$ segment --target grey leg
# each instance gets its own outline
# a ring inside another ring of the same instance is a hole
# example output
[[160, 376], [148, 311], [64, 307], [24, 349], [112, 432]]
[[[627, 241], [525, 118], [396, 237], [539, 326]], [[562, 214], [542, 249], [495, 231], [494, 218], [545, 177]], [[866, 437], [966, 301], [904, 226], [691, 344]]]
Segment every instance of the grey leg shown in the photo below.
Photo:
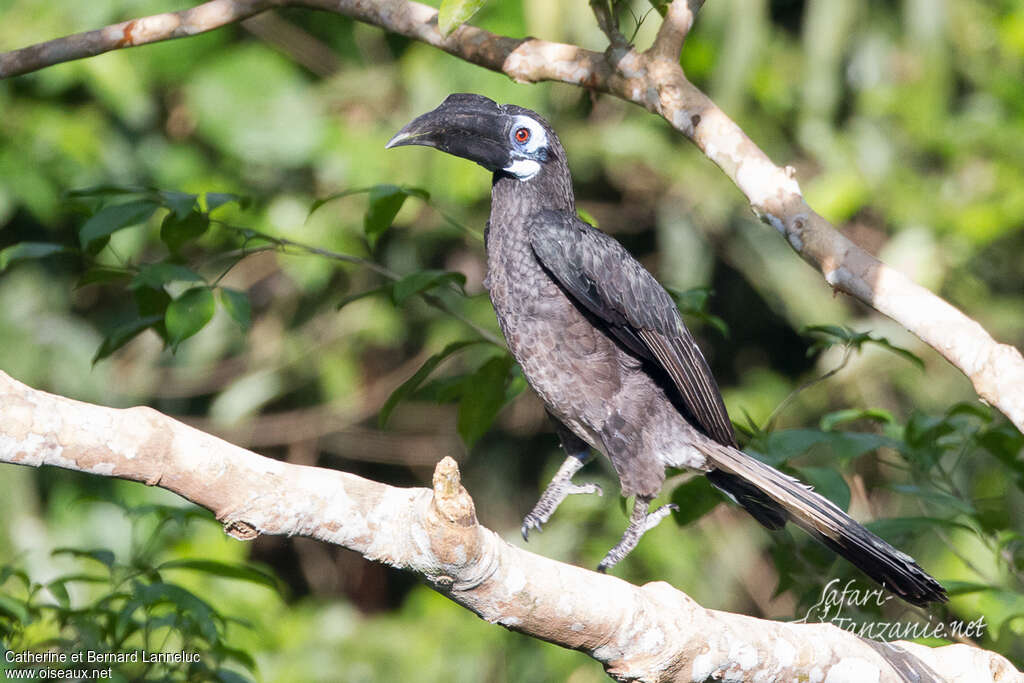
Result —
[[627, 556], [636, 546], [645, 533], [656, 526], [674, 510], [679, 510], [678, 506], [674, 504], [667, 504], [648, 514], [648, 506], [654, 497], [636, 496], [629, 524], [618, 544], [612, 548], [598, 566], [598, 571], [603, 573]]
[[592, 457], [588, 450], [568, 456], [559, 469], [530, 513], [524, 518], [521, 530], [524, 540], [528, 540], [528, 534], [532, 528], [542, 532], [542, 525], [548, 521], [557, 508], [565, 499], [568, 495], [594, 493], [602, 496], [602, 489], [597, 485], [592, 483], [576, 485], [570, 480]]

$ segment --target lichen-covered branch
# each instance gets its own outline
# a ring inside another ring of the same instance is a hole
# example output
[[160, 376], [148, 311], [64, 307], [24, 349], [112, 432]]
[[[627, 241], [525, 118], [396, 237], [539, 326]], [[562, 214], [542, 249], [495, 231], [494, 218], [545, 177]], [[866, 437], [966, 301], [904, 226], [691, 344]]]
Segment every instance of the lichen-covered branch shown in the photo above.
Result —
[[996, 342], [976, 321], [848, 240], [805, 202], [791, 169], [778, 167], [731, 119], [685, 77], [677, 55], [701, 2], [694, 0], [673, 0], [652, 49], [641, 52], [627, 45], [614, 45], [604, 54], [565, 44], [500, 36], [466, 24], [445, 38], [437, 28], [436, 9], [410, 0], [214, 0], [189, 10], [140, 19], [51, 41], [0, 55], [0, 78], [26, 73], [58, 63], [115, 49], [164, 40], [216, 28], [275, 6], [299, 6], [342, 14], [428, 44], [474, 64], [503, 73], [520, 82], [559, 81], [614, 95], [658, 114], [697, 145], [742, 191], [756, 214], [782, 234], [793, 249], [821, 272], [828, 284], [891, 317], [935, 349], [970, 378], [980, 398], [998, 408], [1019, 428], [1024, 431], [1024, 359], [1018, 349]]
[[897, 682], [903, 680], [892, 665], [925, 673], [918, 679], [960, 683], [1017, 680], [1018, 673], [1002, 656], [960, 644], [933, 649], [900, 642], [898, 650], [866, 642], [832, 625], [780, 623], [706, 609], [661, 581], [638, 587], [616, 578], [551, 560], [512, 546], [478, 523], [473, 501], [461, 485], [456, 461], [445, 457], [434, 471], [433, 490], [396, 488], [342, 472], [285, 463], [242, 449], [147, 408], [115, 409], [84, 403], [32, 389], [0, 371], [0, 462], [39, 467], [46, 465], [161, 486], [213, 512], [230, 535], [247, 540], [261, 534], [305, 536], [355, 550], [367, 558], [421, 574], [432, 587], [492, 623], [586, 653], [601, 662], [611, 677], [622, 681], [804, 680]]

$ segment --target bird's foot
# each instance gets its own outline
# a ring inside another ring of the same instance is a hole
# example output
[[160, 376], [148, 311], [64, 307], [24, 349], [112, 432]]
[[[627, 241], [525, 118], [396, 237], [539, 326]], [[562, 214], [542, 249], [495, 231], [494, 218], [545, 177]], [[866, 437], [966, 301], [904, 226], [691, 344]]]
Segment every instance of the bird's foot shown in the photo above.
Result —
[[528, 536], [531, 529], [542, 531], [542, 525], [548, 521], [558, 507], [569, 495], [582, 494], [593, 494], [604, 495], [601, 487], [594, 483], [576, 484], [571, 481], [572, 476], [585, 464], [585, 460], [572, 454], [564, 462], [530, 513], [525, 516], [521, 528], [522, 537], [528, 541]]
[[637, 545], [644, 534], [656, 526], [673, 511], [678, 510], [678, 505], [674, 504], [663, 505], [653, 512], [648, 513], [647, 508], [652, 498], [637, 496], [631, 516], [630, 523], [619, 542], [610, 550], [599, 564], [597, 570], [604, 573], [628, 555]]

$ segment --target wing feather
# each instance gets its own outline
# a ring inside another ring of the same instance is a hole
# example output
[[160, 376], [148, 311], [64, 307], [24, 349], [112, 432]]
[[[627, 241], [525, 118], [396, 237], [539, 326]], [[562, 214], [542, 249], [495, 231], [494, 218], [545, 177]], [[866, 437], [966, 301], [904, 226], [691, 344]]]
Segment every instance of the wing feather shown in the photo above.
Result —
[[614, 239], [582, 221], [574, 215], [552, 211], [544, 211], [534, 215], [530, 222], [529, 231], [532, 248], [542, 265], [580, 305], [594, 316], [621, 342], [633, 351], [662, 367], [678, 390], [684, 404], [696, 421], [696, 426], [721, 444], [735, 446], [735, 436], [717, 385], [703, 356], [690, 332], [686, 328], [671, 297], [652, 275]]

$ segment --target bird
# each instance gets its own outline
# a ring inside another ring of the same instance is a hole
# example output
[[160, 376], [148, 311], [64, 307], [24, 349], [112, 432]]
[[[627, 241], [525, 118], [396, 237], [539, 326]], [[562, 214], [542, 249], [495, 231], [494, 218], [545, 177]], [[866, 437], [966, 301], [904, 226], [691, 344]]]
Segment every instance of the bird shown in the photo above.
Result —
[[805, 484], [741, 451], [717, 384], [702, 353], [668, 292], [618, 241], [579, 218], [566, 153], [550, 123], [534, 111], [471, 93], [450, 94], [438, 107], [413, 119], [392, 137], [385, 148], [415, 145], [430, 147], [475, 162], [492, 173], [491, 210], [485, 234], [487, 273], [484, 282], [509, 349], [552, 420], [567, 457], [521, 526], [524, 539], [547, 523], [559, 505], [571, 494], [602, 493], [595, 484], [576, 484], [572, 477], [599, 451], [609, 458], [619, 480], [621, 496], [635, 498], [626, 530], [597, 566], [604, 573], [633, 551], [643, 535], [677, 508], [673, 503], [649, 509], [663, 486], [667, 467], [698, 471], [769, 530], [779, 530], [791, 521], [899, 597], [917, 606], [948, 600], [944, 588], [911, 558], [853, 520], [837, 506]]

